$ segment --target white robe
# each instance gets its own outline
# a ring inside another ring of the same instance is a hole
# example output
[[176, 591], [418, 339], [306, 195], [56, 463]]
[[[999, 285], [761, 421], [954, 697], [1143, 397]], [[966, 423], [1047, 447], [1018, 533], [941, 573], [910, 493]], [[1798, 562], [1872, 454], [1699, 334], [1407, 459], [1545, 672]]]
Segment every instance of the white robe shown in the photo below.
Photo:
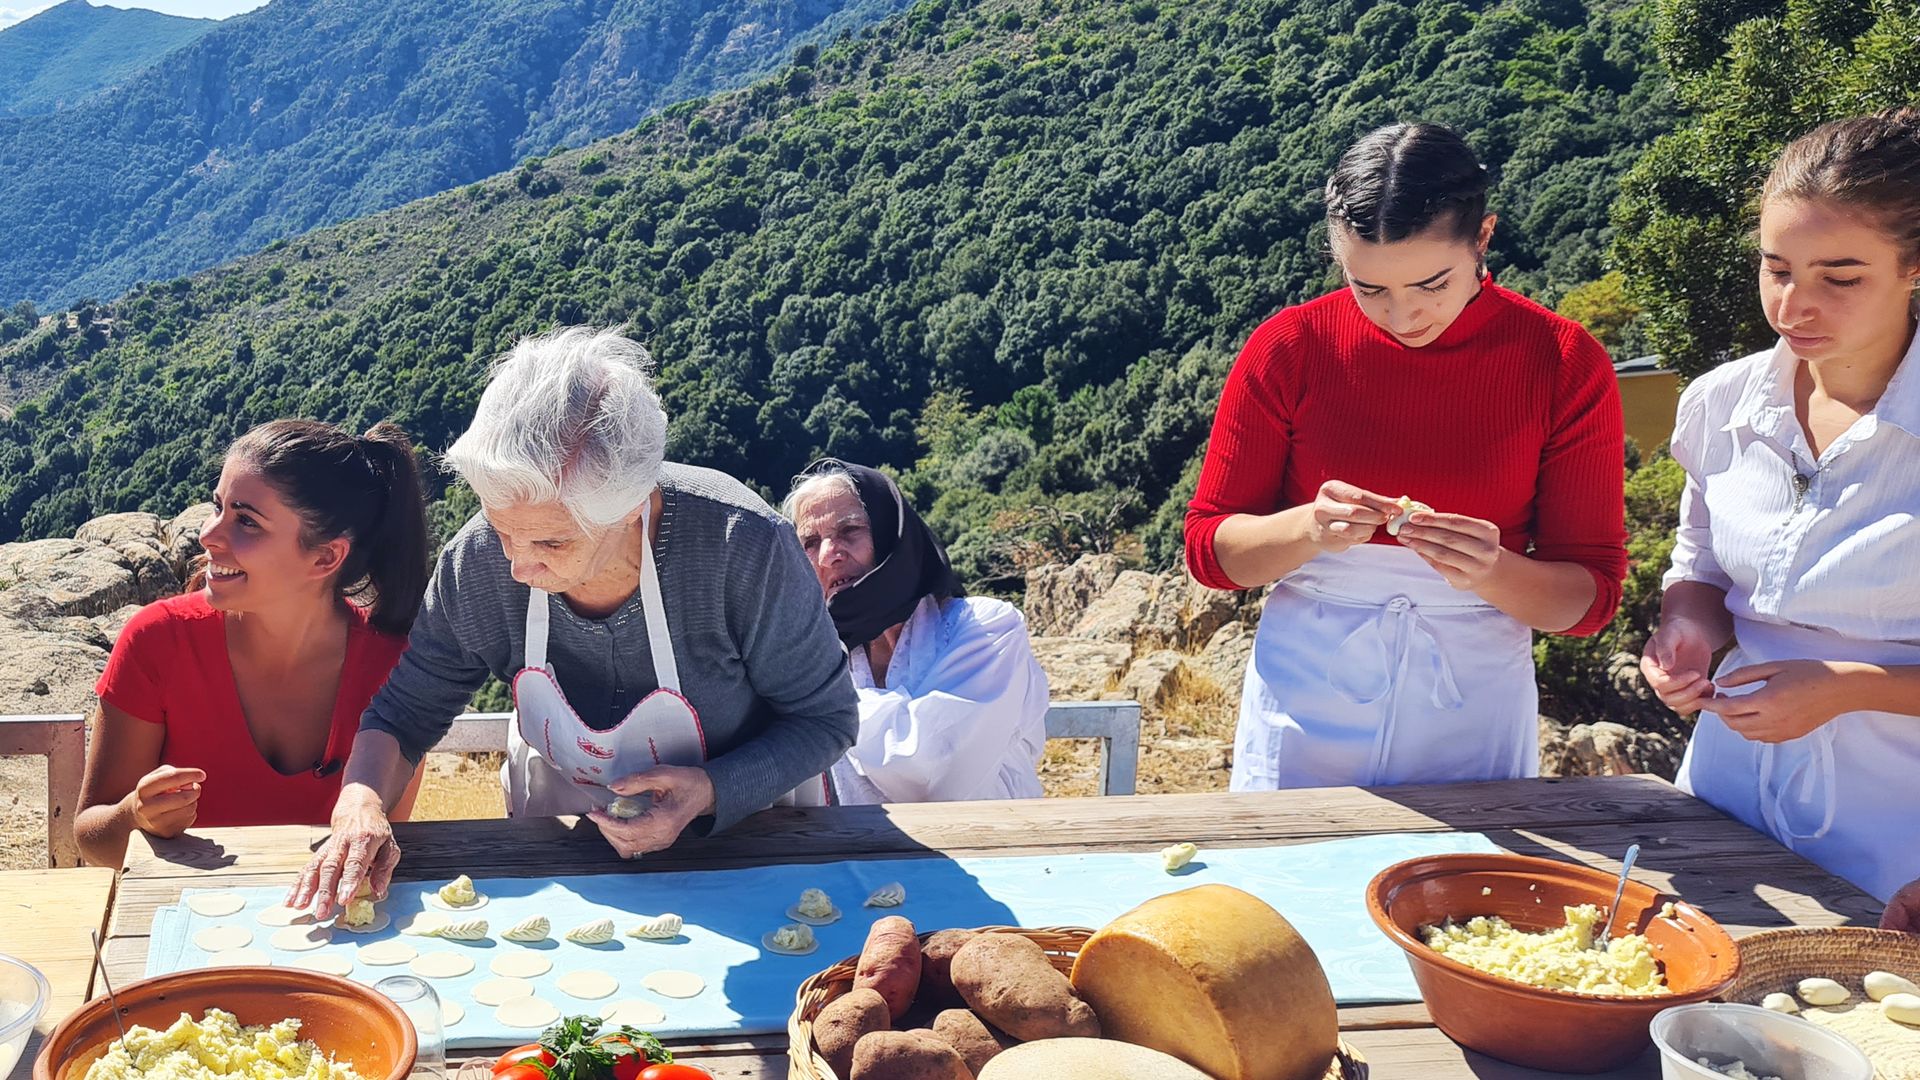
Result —
[[1040, 797], [1043, 793], [1036, 769], [1045, 744], [1045, 719], [1049, 704], [1047, 677], [1035, 658], [1021, 612], [1008, 603], [985, 597], [954, 598], [939, 605], [929, 596], [909, 615], [889, 664], [885, 687], [876, 684], [863, 647], [851, 650], [852, 675], [859, 699], [860, 725], [854, 746], [831, 770], [837, 801], [848, 804]]

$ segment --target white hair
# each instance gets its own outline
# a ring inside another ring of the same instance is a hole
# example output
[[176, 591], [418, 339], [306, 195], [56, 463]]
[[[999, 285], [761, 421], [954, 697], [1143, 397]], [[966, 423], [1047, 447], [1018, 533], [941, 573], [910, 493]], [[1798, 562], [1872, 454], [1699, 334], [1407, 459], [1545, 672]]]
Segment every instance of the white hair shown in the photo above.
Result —
[[643, 346], [621, 335], [621, 330], [574, 326], [524, 338], [494, 363], [472, 423], [446, 453], [445, 462], [473, 489], [483, 507], [559, 502], [584, 529], [612, 526], [640, 507], [657, 486], [665, 453], [667, 419], [650, 379], [651, 359]]
[[859, 499], [859, 494], [850, 472], [840, 465], [834, 463], [823, 466], [817, 471], [796, 476], [793, 485], [781, 506], [782, 513], [788, 520], [797, 522], [797, 513], [803, 502], [817, 495], [830, 494], [847, 494]]

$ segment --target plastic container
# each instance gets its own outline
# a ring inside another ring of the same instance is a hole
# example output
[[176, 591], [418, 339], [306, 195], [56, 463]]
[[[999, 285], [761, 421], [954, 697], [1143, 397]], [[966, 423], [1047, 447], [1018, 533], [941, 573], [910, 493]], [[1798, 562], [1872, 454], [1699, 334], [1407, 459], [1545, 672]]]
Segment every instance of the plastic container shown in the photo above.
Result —
[[1652, 1038], [1661, 1055], [1663, 1080], [1724, 1080], [1724, 1074], [1696, 1063], [1701, 1057], [1720, 1068], [1739, 1060], [1755, 1075], [1783, 1080], [1874, 1080], [1874, 1067], [1864, 1053], [1844, 1037], [1793, 1015], [1744, 1004], [1703, 1003], [1677, 1007], [1658, 1014], [1650, 1026]]
[[11, 956], [0, 954], [0, 1077], [9, 1077], [50, 1000], [51, 990], [46, 978], [32, 966]]

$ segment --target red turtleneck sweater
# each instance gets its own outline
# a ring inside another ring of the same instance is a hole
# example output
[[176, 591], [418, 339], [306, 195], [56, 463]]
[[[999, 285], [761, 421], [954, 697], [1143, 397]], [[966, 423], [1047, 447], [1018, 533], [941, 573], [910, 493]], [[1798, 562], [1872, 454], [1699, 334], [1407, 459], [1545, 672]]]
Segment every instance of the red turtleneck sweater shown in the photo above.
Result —
[[[1617, 384], [1607, 353], [1582, 327], [1490, 282], [1444, 333], [1423, 348], [1403, 345], [1369, 320], [1346, 288], [1282, 311], [1256, 329], [1239, 355], [1224, 387], [1197, 491], [1184, 522], [1187, 564], [1199, 582], [1220, 589], [1242, 588], [1222, 571], [1213, 543], [1221, 521], [1234, 514], [1264, 515], [1313, 501], [1322, 483], [1337, 479], [1393, 498], [1405, 495], [1445, 511], [1492, 521], [1501, 529], [1503, 547], [1543, 560], [1585, 565], [1597, 583], [1594, 604], [1568, 634], [1589, 635], [1606, 626], [1619, 604], [1625, 571], [1623, 422]], [[1381, 529], [1372, 542], [1396, 543]]]

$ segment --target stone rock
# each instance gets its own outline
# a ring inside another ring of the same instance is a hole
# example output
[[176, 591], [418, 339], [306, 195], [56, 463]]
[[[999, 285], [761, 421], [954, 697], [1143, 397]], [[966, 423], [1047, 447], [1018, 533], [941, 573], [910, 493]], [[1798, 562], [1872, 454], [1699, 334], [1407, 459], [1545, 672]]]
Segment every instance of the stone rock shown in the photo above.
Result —
[[1606, 776], [1649, 773], [1671, 779], [1675, 775], [1685, 748], [1684, 740], [1668, 734], [1636, 730], [1610, 721], [1564, 725], [1546, 717], [1540, 717], [1541, 772], [1543, 776]]
[[1121, 699], [1136, 701], [1146, 709], [1155, 709], [1165, 704], [1178, 682], [1184, 675], [1186, 657], [1173, 650], [1158, 650], [1144, 655], [1133, 661], [1122, 678], [1117, 693]]
[[1221, 626], [1213, 633], [1197, 656], [1189, 660], [1189, 668], [1229, 694], [1237, 695], [1242, 686], [1256, 636], [1256, 628], [1246, 622], [1234, 621]]
[[1163, 590], [1180, 598], [1178, 646], [1190, 650], [1202, 648], [1222, 626], [1241, 620], [1241, 613], [1247, 594], [1213, 589], [1201, 584], [1183, 569], [1176, 571], [1177, 586]]
[[89, 616], [105, 614], [130, 603], [141, 602], [141, 578], [116, 550], [102, 545], [76, 540], [53, 539], [0, 545], [0, 580], [10, 581], [9, 591], [24, 589], [40, 593], [64, 614]]
[[1140, 629], [1159, 594], [1161, 581], [1155, 574], [1129, 570], [1119, 574], [1108, 589], [1088, 606], [1074, 625], [1071, 636], [1091, 640], [1131, 644], [1141, 638]]
[[187, 576], [191, 561], [203, 551], [197, 538], [206, 520], [212, 516], [214, 509], [211, 503], [201, 503], [188, 508], [166, 523], [161, 533], [175, 566], [175, 573], [183, 582]]
[[120, 632], [131, 618], [142, 609], [142, 605], [128, 605], [109, 614], [95, 617], [90, 620], [106, 637], [110, 643], [116, 641]]
[[1108, 589], [1123, 570], [1123, 562], [1117, 554], [1084, 555], [1070, 565], [1050, 564], [1029, 571], [1023, 607], [1031, 633], [1044, 636], [1064, 635], [1070, 632], [1088, 606]]
[[87, 713], [93, 706], [93, 686], [105, 666], [109, 650], [96, 640], [79, 639], [72, 635], [0, 624], [0, 715], [72, 713]]
[[1050, 698], [1056, 701], [1083, 701], [1100, 699], [1125, 674], [1132, 656], [1131, 647], [1127, 645], [1056, 636], [1036, 636], [1031, 639], [1036, 657], [1048, 676]]
[[159, 549], [165, 546], [163, 535], [164, 526], [156, 514], [138, 512], [127, 512], [106, 515], [90, 520], [75, 532], [75, 540], [117, 546], [124, 543], [143, 543]]

